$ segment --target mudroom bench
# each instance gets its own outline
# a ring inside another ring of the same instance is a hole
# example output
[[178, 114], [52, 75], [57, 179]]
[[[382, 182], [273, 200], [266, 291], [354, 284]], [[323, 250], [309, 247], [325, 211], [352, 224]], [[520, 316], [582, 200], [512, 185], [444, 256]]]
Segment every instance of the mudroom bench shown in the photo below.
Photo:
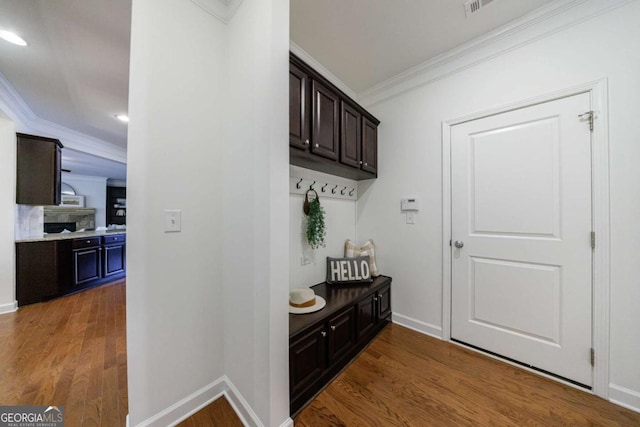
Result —
[[326, 300], [326, 305], [322, 310], [308, 314], [289, 314], [290, 342], [289, 360], [290, 370], [290, 412], [293, 417], [346, 367], [375, 337], [391, 321], [391, 277], [379, 276], [371, 284], [332, 284], [322, 283], [312, 287], [315, 293]]

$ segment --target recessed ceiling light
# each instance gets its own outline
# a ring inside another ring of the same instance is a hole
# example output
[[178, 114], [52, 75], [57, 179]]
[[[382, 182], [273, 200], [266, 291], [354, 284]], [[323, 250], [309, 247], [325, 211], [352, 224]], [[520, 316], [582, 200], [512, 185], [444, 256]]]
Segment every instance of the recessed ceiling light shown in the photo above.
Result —
[[125, 114], [116, 114], [115, 117], [119, 120], [123, 122], [128, 123], [129, 121], [129, 117]]
[[28, 44], [25, 40], [16, 34], [12, 32], [4, 30], [0, 30], [0, 38], [4, 39], [6, 41], [19, 46], [27, 46]]

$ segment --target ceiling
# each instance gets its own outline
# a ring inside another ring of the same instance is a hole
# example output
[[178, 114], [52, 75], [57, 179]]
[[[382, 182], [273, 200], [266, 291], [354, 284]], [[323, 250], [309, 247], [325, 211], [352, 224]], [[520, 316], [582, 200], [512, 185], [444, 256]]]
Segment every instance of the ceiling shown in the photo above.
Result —
[[[115, 119], [114, 114], [127, 113], [131, 0], [0, 0], [0, 29], [15, 31], [29, 42], [29, 46], [23, 49], [0, 40], [0, 72], [27, 106], [37, 117], [124, 149], [127, 143], [127, 125]], [[551, 1], [547, 0], [494, 0], [469, 18], [465, 18], [464, 0], [290, 0], [291, 39], [355, 92], [360, 93], [408, 69], [499, 27]], [[74, 173], [124, 179], [126, 171], [124, 164], [89, 155], [76, 150], [64, 149], [63, 164]]]
[[314, 58], [356, 93], [361, 93], [400, 73], [474, 39], [528, 13], [553, 0], [494, 0], [469, 17], [465, 17], [464, 4], [467, 0], [321, 0], [290, 0], [290, 39]]
[[[0, 0], [0, 29], [11, 30], [22, 36], [30, 45], [26, 47], [19, 47], [0, 40], [0, 71], [27, 106], [38, 118], [49, 121], [121, 148], [127, 147], [127, 125], [115, 118], [114, 114], [127, 113], [128, 97], [129, 51], [131, 12], [131, 0]], [[124, 179], [126, 168], [123, 164], [93, 156], [79, 157], [78, 152], [63, 149], [63, 164], [72, 163], [74, 172]], [[92, 163], [82, 167], [76, 161], [80, 158]]]

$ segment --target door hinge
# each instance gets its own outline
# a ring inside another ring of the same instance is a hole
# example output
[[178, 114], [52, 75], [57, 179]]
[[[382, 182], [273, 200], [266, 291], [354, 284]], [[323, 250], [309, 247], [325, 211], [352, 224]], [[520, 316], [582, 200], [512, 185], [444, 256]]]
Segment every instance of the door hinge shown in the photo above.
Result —
[[595, 118], [594, 111], [591, 110], [580, 115], [578, 116], [581, 120], [582, 119], [586, 117], [589, 124], [590, 131], [593, 132], [594, 128], [594, 120]]
[[591, 234], [591, 245], [592, 249], [595, 249], [596, 241], [596, 235], [594, 231], [592, 231]]
[[595, 351], [592, 347], [590, 350], [590, 362], [592, 367], [595, 366]]
[[452, 240], [450, 240], [449, 245], [452, 246]]

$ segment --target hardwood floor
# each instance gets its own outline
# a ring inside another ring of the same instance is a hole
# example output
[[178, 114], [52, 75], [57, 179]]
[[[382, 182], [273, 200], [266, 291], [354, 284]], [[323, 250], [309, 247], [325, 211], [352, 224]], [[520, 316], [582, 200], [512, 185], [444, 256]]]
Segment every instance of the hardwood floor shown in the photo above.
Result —
[[0, 315], [0, 405], [62, 405], [65, 410], [65, 426], [124, 426], [128, 411], [127, 390], [126, 339], [125, 314], [125, 281], [120, 281], [47, 302], [23, 307], [16, 312]]
[[600, 426], [640, 426], [640, 414], [615, 405], [587, 393], [528, 372], [458, 346], [423, 335], [397, 325], [389, 325], [378, 337], [348, 368], [295, 418], [295, 427], [328, 426]]
[[243, 426], [242, 422], [224, 396], [223, 396], [176, 426], [181, 427], [202, 427], [206, 426], [219, 427], [241, 427]]

